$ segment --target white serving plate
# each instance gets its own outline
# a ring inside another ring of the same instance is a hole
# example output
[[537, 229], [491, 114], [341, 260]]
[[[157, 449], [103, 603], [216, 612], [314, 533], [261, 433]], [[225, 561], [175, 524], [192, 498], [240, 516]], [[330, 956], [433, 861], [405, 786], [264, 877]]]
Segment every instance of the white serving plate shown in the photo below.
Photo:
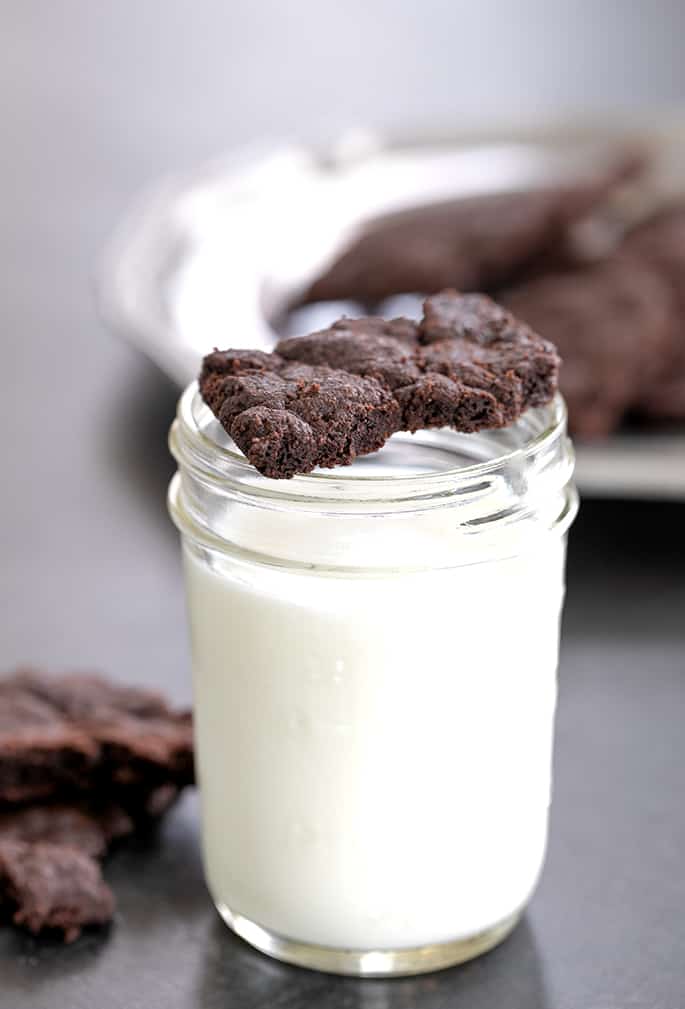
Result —
[[[135, 344], [181, 387], [196, 375], [201, 357], [212, 346], [273, 347], [278, 329], [324, 325], [345, 310], [354, 315], [354, 304], [307, 308], [308, 316], [286, 322], [287, 307], [362, 229], [366, 220], [388, 213], [456, 197], [518, 189], [581, 176], [609, 156], [617, 140], [635, 140], [650, 147], [655, 157], [649, 188], [660, 197], [679, 192], [685, 173], [685, 125], [669, 122], [657, 126], [607, 125], [537, 129], [484, 136], [437, 136], [388, 141], [360, 130], [346, 135], [331, 151], [314, 151], [287, 144], [241, 152], [203, 167], [187, 177], [166, 182], [141, 201], [108, 244], [99, 279], [100, 306], [107, 324]], [[581, 491], [590, 496], [685, 499], [685, 429], [667, 432], [621, 433], [598, 443], [577, 445], [577, 478]]]

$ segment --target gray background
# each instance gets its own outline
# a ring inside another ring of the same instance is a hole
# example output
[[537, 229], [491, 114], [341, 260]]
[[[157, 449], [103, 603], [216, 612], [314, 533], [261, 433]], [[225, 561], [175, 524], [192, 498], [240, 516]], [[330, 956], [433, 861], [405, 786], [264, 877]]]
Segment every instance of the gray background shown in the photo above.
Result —
[[[95, 666], [121, 678], [165, 686], [179, 701], [189, 698], [188, 656], [175, 534], [164, 513], [164, 491], [171, 469], [164, 443], [176, 393], [149, 366], [103, 331], [96, 319], [90, 287], [96, 258], [111, 228], [140, 188], [239, 143], [271, 136], [325, 139], [355, 124], [405, 128], [515, 122], [534, 115], [677, 104], [685, 95], [685, 5], [677, 2], [424, 2], [213, 2], [0, 0], [0, 660], [5, 668], [28, 661], [54, 669]], [[216, 921], [201, 883], [194, 798], [187, 800], [156, 839], [113, 857], [107, 872], [119, 898], [120, 914], [110, 937], [90, 936], [66, 951], [0, 930], [0, 1007], [10, 1009], [230, 1007], [414, 1007], [588, 1009], [679, 1009], [685, 1002], [684, 764], [685, 658], [682, 509], [677, 506], [586, 502], [572, 535], [550, 853], [543, 880], [525, 922], [503, 947], [466, 968], [409, 982], [340, 981], [274, 964], [247, 949]]]

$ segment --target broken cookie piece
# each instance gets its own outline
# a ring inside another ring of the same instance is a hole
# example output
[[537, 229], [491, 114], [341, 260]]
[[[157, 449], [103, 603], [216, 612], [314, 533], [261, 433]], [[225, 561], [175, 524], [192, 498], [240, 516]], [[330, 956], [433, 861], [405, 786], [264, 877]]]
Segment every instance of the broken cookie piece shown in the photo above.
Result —
[[112, 843], [157, 820], [169, 809], [185, 786], [194, 780], [191, 712], [174, 710], [158, 692], [112, 683], [98, 676], [82, 675], [51, 677], [35, 671], [22, 671], [0, 681], [0, 905], [11, 912], [14, 923], [36, 934], [46, 931], [61, 933], [66, 942], [77, 938], [83, 926], [105, 924], [111, 917], [115, 903], [95, 860], [104, 857]]
[[[194, 781], [193, 761], [192, 722], [190, 713], [171, 709], [162, 696], [152, 691], [110, 683], [101, 677], [82, 675], [51, 677], [31, 671], [18, 674], [2, 685], [6, 693], [14, 692], [31, 698], [86, 739], [95, 757], [89, 769], [88, 780], [83, 779], [78, 783], [84, 788], [93, 788], [127, 806], [126, 794], [129, 790], [139, 802], [141, 791], [151, 792], [165, 785], [181, 788]], [[0, 790], [2, 781], [2, 766], [0, 762]]]
[[37, 696], [15, 679], [0, 682], [0, 802], [23, 802], [46, 798], [64, 791], [79, 789], [90, 780], [99, 756], [99, 747], [90, 735], [64, 717], [53, 705]]
[[14, 924], [25, 928], [35, 935], [45, 931], [60, 932], [66, 942], [75, 941], [85, 926], [105, 924], [111, 920], [115, 905], [113, 894], [102, 878], [99, 866], [90, 856], [70, 846], [41, 842], [35, 843], [13, 840], [1, 840], [0, 845], [0, 903], [10, 907]]
[[484, 295], [462, 295], [449, 289], [426, 300], [421, 324], [407, 319], [341, 319], [328, 329], [308, 336], [281, 340], [273, 354], [250, 351], [216, 351], [205, 358], [199, 382], [200, 392], [222, 425], [251, 462], [264, 476], [284, 478], [316, 468], [348, 464], [357, 456], [378, 450], [395, 431], [449, 426], [464, 433], [501, 427], [514, 422], [527, 408], [549, 402], [556, 390], [559, 359], [553, 346]]
[[203, 395], [222, 425], [254, 466], [267, 477], [281, 478], [311, 471], [316, 467], [330, 467], [350, 462], [357, 456], [377, 450], [399, 426], [399, 408], [390, 393], [377, 382], [332, 368], [285, 360], [277, 354], [262, 355], [256, 363], [252, 351], [217, 351], [205, 358], [200, 383]]
[[466, 290], [491, 290], [512, 283], [542, 259], [556, 255], [568, 237], [570, 227], [607, 199], [617, 186], [641, 172], [645, 164], [638, 151], [625, 151], [593, 179], [569, 185], [526, 191], [500, 193], [461, 199], [407, 211], [377, 221], [334, 262], [332, 266], [311, 285], [302, 302], [354, 299], [368, 305], [401, 291], [431, 293], [450, 286]]
[[46, 842], [73, 848], [95, 858], [102, 858], [112, 842], [132, 833], [135, 825], [130, 816], [121, 808], [111, 805], [98, 812], [91, 812], [83, 805], [53, 804], [22, 807], [0, 813], [0, 841], [20, 841], [28, 843]]
[[277, 352], [286, 357], [330, 366], [377, 380], [392, 391], [402, 412], [401, 429], [413, 431], [423, 428], [449, 426], [466, 433], [511, 424], [525, 409], [548, 401], [554, 391], [559, 363], [554, 347], [542, 340], [485, 295], [464, 295], [448, 290], [425, 300], [423, 321], [418, 325], [404, 319], [386, 321], [376, 318], [338, 321], [327, 330], [305, 337], [283, 340], [277, 345]]

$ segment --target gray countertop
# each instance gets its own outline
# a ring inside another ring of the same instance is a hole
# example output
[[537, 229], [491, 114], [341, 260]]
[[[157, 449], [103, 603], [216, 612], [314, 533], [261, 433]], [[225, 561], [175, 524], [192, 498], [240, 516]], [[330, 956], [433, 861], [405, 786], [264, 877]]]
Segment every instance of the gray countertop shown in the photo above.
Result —
[[[189, 699], [189, 666], [177, 540], [165, 513], [164, 495], [171, 468], [164, 441], [176, 394], [151, 367], [104, 332], [96, 321], [89, 287], [95, 256], [136, 189], [170, 166], [185, 167], [238, 135], [241, 140], [270, 125], [257, 101], [255, 128], [226, 101], [227, 128], [217, 127], [218, 105], [193, 129], [201, 107], [199, 85], [192, 85], [187, 108], [174, 75], [173, 45], [161, 60], [155, 41], [163, 4], [44, 5], [29, 0], [3, 7], [0, 52], [3, 112], [3, 155], [0, 159], [0, 406], [2, 478], [0, 500], [0, 659], [5, 669], [26, 661], [53, 669], [96, 667], [121, 678], [162, 686], [180, 701]], [[116, 923], [108, 935], [89, 935], [67, 949], [0, 930], [0, 1006], [4, 1009], [215, 1009], [327, 1009], [459, 1009], [680, 1009], [685, 1002], [685, 875], [681, 865], [685, 845], [685, 569], [682, 505], [585, 501], [571, 536], [549, 857], [541, 883], [523, 923], [501, 948], [465, 967], [413, 980], [363, 981], [337, 979], [281, 965], [257, 954], [229, 933], [212, 910], [202, 882], [195, 796], [189, 795], [157, 837], [115, 854], [105, 870], [120, 902]], [[659, 97], [671, 98], [678, 88], [662, 67]], [[178, 12], [191, 6], [171, 4], [174, 46], [181, 47]], [[199, 33], [191, 32], [193, 67], [204, 63]], [[160, 104], [168, 82], [179, 112]], [[217, 60], [215, 39], [206, 42]], [[206, 6], [221, 21], [217, 5]]]

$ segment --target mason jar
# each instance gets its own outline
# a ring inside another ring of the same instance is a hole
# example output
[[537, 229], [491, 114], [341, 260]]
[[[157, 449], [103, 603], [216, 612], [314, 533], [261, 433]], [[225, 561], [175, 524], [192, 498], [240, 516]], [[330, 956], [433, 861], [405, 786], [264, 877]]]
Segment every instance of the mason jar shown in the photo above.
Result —
[[265, 479], [249, 464], [218, 424], [192, 384], [181, 399], [169, 442], [179, 467], [170, 487], [170, 511], [182, 537], [192, 648], [196, 745], [205, 871], [211, 896], [227, 924], [255, 947], [283, 960], [331, 972], [371, 976], [420, 973], [464, 961], [493, 947], [511, 931], [530, 898], [543, 863], [548, 820], [560, 616], [564, 592], [565, 538], [577, 509], [564, 403], [560, 398], [502, 430], [464, 435], [447, 429], [394, 435], [381, 451], [344, 467], [283, 480]]

